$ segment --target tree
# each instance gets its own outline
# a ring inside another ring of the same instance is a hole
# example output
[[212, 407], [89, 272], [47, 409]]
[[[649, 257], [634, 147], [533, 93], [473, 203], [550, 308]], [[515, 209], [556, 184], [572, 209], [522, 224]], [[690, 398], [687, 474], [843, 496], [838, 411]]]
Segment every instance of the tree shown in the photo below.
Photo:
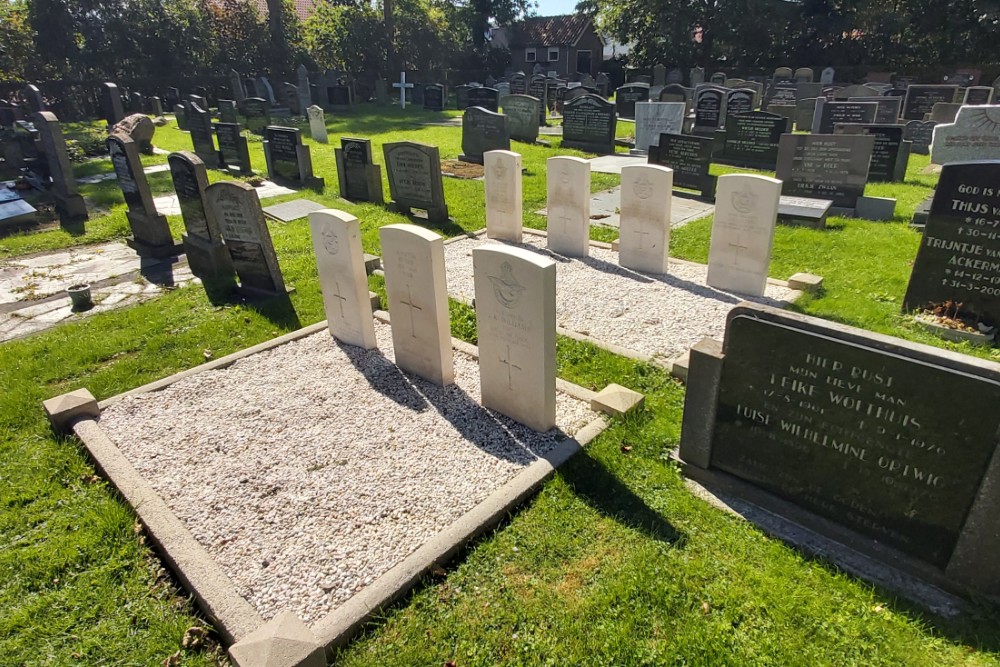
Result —
[[7, 3], [0, 3], [0, 80], [15, 81], [26, 81], [31, 74], [36, 62], [34, 55], [34, 47], [28, 9], [22, 0]]

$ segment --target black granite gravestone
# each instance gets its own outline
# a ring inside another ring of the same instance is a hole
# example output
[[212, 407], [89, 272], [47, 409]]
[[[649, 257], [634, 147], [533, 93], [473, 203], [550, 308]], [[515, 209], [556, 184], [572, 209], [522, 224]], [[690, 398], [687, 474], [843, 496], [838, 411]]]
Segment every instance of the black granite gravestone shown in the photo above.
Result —
[[616, 124], [615, 104], [594, 95], [586, 94], [565, 102], [563, 112], [563, 131], [562, 146], [598, 153], [614, 153], [614, 143]]
[[775, 176], [782, 181], [782, 194], [788, 196], [831, 200], [836, 208], [855, 209], [858, 197], [863, 195], [868, 176], [868, 171], [875, 140], [874, 136], [858, 135], [800, 135], [786, 134], [781, 137]]
[[433, 222], [442, 222], [448, 220], [448, 210], [444, 197], [438, 147], [405, 141], [383, 144], [384, 158], [389, 180], [391, 196], [397, 209], [406, 214], [410, 214], [412, 208], [427, 210], [427, 220]]
[[703, 198], [715, 199], [716, 177], [709, 174], [714, 142], [712, 138], [689, 135], [661, 133], [659, 137], [659, 145], [650, 145], [648, 163], [668, 167], [674, 171], [673, 186], [700, 191]]
[[725, 130], [715, 133], [721, 144], [721, 150], [717, 150], [714, 160], [721, 163], [770, 170], [774, 169], [777, 161], [779, 140], [782, 135], [790, 130], [789, 121], [786, 117], [765, 112], [753, 112], [745, 114], [737, 114], [727, 117]]
[[458, 157], [461, 161], [483, 164], [483, 153], [493, 150], [510, 150], [510, 134], [506, 115], [492, 112], [481, 107], [468, 107], [463, 115], [462, 124], [462, 146], [463, 154]]
[[341, 197], [351, 201], [368, 201], [378, 203], [384, 203], [380, 167], [374, 164], [370, 140], [359, 138], [341, 137], [341, 148], [336, 148], [335, 153]]

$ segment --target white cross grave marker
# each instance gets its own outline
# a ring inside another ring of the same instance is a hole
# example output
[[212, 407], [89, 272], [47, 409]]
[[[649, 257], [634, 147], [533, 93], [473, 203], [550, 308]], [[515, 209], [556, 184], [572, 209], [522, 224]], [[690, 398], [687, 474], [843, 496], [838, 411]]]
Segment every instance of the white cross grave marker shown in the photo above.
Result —
[[406, 76], [405, 72], [400, 72], [400, 83], [392, 83], [392, 87], [400, 89], [400, 105], [403, 110], [406, 106], [406, 88], [414, 88], [414, 84], [406, 82]]

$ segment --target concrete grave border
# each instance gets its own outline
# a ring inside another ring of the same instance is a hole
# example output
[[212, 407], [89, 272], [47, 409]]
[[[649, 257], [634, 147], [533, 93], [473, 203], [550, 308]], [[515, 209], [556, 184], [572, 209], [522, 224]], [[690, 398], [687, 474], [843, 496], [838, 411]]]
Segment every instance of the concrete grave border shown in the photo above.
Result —
[[[102, 429], [97, 421], [102, 410], [130, 396], [158, 391], [201, 372], [225, 368], [246, 357], [327, 330], [325, 320], [98, 402], [87, 389], [79, 389], [43, 402], [54, 431], [76, 434], [99, 470], [135, 511], [160, 555], [217, 630], [230, 651], [230, 659], [242, 667], [268, 664], [272, 667], [326, 665], [322, 656], [348, 643], [376, 614], [405, 596], [429, 571], [446, 563], [475, 538], [500, 524], [510, 513], [532, 496], [557, 468], [586, 446], [609, 425], [606, 418], [597, 414], [574, 437], [563, 440], [550, 451], [522, 469], [514, 477], [351, 598], [308, 628], [287, 612], [266, 623], [252, 605], [239, 594], [231, 580], [165, 502], [141, 476]], [[583, 401], [596, 410], [596, 392], [557, 378], [557, 390]], [[478, 347], [452, 337], [453, 348], [478, 360]], [[390, 325], [389, 312], [377, 310], [375, 319]], [[264, 662], [269, 651], [262, 646], [270, 646], [270, 661]]]

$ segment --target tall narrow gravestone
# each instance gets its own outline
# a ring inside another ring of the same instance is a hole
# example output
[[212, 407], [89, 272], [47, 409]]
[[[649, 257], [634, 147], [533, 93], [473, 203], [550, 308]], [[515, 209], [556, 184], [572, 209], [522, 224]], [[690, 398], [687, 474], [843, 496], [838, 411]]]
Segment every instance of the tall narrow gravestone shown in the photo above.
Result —
[[319, 106], [313, 105], [306, 109], [309, 122], [311, 136], [314, 141], [325, 144], [329, 142], [324, 110]]
[[235, 174], [248, 175], [253, 173], [250, 158], [247, 139], [242, 136], [241, 128], [238, 123], [219, 122], [214, 124], [215, 132], [219, 148], [219, 165]]
[[189, 106], [188, 125], [194, 151], [202, 161], [213, 168], [219, 165], [218, 153], [215, 144], [210, 113], [192, 102]]
[[388, 306], [391, 317], [393, 346], [397, 367], [440, 385], [448, 385], [454, 383], [454, 376], [444, 255], [443, 238], [430, 230], [411, 224], [397, 224], [380, 227], [380, 236]]
[[482, 404], [538, 431], [547, 431], [556, 425], [556, 262], [521, 248], [487, 245], [473, 249], [473, 260]]
[[120, 90], [116, 84], [109, 82], [102, 83], [102, 105], [105, 119], [109, 128], [113, 126], [123, 119], [125, 115]]
[[486, 229], [488, 238], [507, 240], [520, 243], [522, 239], [523, 222], [522, 211], [522, 185], [521, 156], [517, 153], [504, 150], [488, 151], [484, 156], [486, 214]]
[[263, 135], [266, 129], [270, 124], [271, 120], [270, 115], [270, 104], [267, 100], [257, 97], [252, 97], [245, 100], [244, 105], [244, 111], [246, 118], [247, 129], [255, 134]]
[[206, 213], [205, 193], [208, 183], [206, 167], [199, 157], [193, 153], [184, 151], [172, 153], [167, 157], [173, 184], [181, 210], [185, 229], [182, 239], [188, 263], [194, 275], [205, 280], [232, 280], [234, 269], [227, 249], [223, 243], [218, 223]]
[[361, 240], [360, 224], [357, 218], [345, 212], [333, 209], [326, 209], [309, 213], [309, 221], [316, 258], [328, 327], [332, 336], [342, 342], [367, 349], [374, 349], [377, 345]]
[[71, 162], [69, 158], [64, 137], [58, 120], [52, 112], [40, 111], [33, 119], [47, 164], [52, 186], [52, 193], [57, 211], [64, 224], [87, 219], [88, 214], [85, 202], [79, 194]]
[[663, 274], [667, 272], [672, 195], [673, 170], [657, 165], [630, 165], [622, 168], [621, 179], [619, 262], [621, 266], [643, 272]]
[[357, 138], [341, 137], [341, 148], [335, 148], [335, 156], [341, 197], [350, 201], [368, 201], [380, 204], [383, 203], [383, 192], [380, 166], [374, 164], [370, 140]]
[[764, 295], [782, 185], [781, 180], [755, 175], [730, 174], [719, 177], [715, 216], [712, 228], [707, 279], [707, 284], [718, 289], [754, 296]]
[[233, 98], [239, 107], [242, 107], [246, 98], [246, 94], [244, 88], [240, 73], [233, 69], [231, 69], [229, 74], [230, 78], [230, 85]]
[[410, 214], [412, 209], [423, 209], [427, 211], [427, 219], [431, 222], [442, 222], [448, 220], [448, 210], [444, 197], [439, 152], [438, 147], [412, 142], [405, 141], [383, 144], [383, 151], [390, 187], [390, 192], [397, 210], [405, 214]]
[[223, 181], [211, 185], [204, 191], [208, 215], [214, 218], [219, 226], [234, 267], [240, 281], [240, 290], [250, 294], [273, 295], [287, 292], [259, 199], [253, 187], [246, 183]]
[[553, 252], [570, 257], [585, 257], [589, 255], [590, 209], [590, 163], [586, 160], [576, 157], [558, 156], [547, 159], [547, 248]]
[[112, 135], [107, 138], [106, 143], [118, 182], [128, 208], [126, 215], [132, 231], [132, 236], [127, 243], [141, 256], [164, 257], [177, 255], [177, 249], [172, 237], [166, 218], [157, 212], [141, 162], [136, 144], [130, 137]]
[[950, 163], [943, 166], [903, 303], [904, 311], [931, 308], [951, 302], [963, 316], [991, 325], [1000, 324], [1000, 234], [1000, 166], [1000, 161], [976, 161], [964, 163]]
[[302, 143], [301, 130], [287, 127], [270, 126], [265, 129], [264, 153], [270, 180], [297, 183], [307, 187], [320, 188], [324, 187], [324, 179], [313, 176], [310, 148]]

